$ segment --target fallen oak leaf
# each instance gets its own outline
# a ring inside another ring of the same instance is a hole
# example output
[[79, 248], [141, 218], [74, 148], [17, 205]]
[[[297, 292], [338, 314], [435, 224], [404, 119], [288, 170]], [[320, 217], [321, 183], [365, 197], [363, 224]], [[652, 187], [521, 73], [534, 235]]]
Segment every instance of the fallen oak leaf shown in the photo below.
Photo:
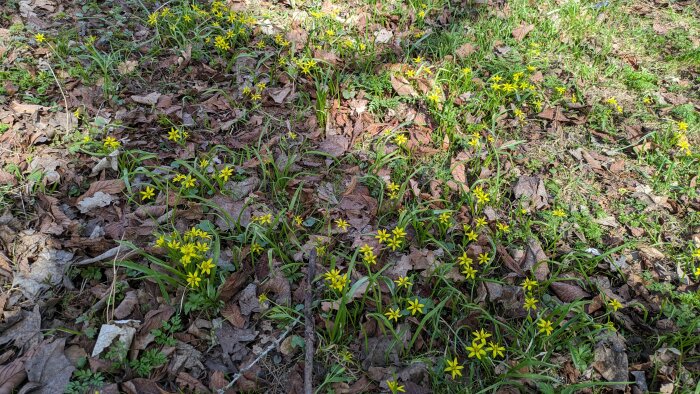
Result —
[[38, 383], [42, 386], [35, 392], [41, 394], [52, 394], [58, 392], [63, 392], [70, 381], [71, 376], [75, 368], [64, 354], [65, 338], [61, 338], [53, 341], [46, 340], [39, 345], [35, 352], [25, 363], [25, 369], [30, 383]]
[[16, 388], [26, 379], [25, 364], [25, 359], [16, 359], [9, 363], [10, 364], [0, 366], [0, 394], [10, 394], [16, 392]]
[[408, 80], [404, 77], [399, 75], [397, 76], [391, 74], [390, 81], [393, 88], [399, 96], [405, 96], [418, 97], [417, 91], [413, 88]]
[[530, 24], [526, 24], [525, 22], [521, 22], [521, 23], [518, 27], [513, 30], [512, 34], [514, 39], [519, 42], [523, 40], [527, 34], [533, 30], [534, 30], [534, 25]]
[[551, 282], [550, 287], [561, 301], [567, 303], [583, 299], [584, 298], [590, 297], [590, 294], [578, 286], [563, 282]]

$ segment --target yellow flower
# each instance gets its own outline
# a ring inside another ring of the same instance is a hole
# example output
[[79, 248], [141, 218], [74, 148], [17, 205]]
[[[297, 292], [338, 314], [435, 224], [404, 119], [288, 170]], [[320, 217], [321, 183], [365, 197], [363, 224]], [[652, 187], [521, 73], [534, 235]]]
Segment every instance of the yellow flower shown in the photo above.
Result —
[[472, 358], [475, 357], [480, 360], [482, 357], [486, 355], [486, 351], [484, 350], [485, 344], [485, 342], [481, 342], [473, 341], [471, 345], [472, 346], [467, 346], [466, 349], [469, 353], [468, 352], [468, 357]]
[[481, 253], [480, 255], [479, 253], [478, 260], [479, 264], [485, 264], [489, 262], [490, 258], [488, 253]]
[[680, 122], [678, 122], [677, 126], [679, 131], [687, 131], [688, 129], [688, 124], [686, 122], [682, 121]]
[[441, 214], [440, 213], [439, 219], [438, 217], [439, 222], [445, 225], [449, 224], [451, 216], [449, 212], [445, 212]]
[[175, 142], [176, 142], [180, 141], [181, 137], [181, 134], [179, 130], [173, 127], [171, 127], [171, 129], [168, 133], [168, 140]]
[[483, 190], [482, 186], [479, 185], [474, 188], [473, 193], [477, 200], [478, 204], [482, 205], [490, 201], [490, 199], [488, 195], [488, 193]]
[[323, 278], [328, 281], [332, 282], [336, 281], [339, 276], [340, 278], [340, 271], [337, 269], [333, 269], [323, 274]]
[[405, 389], [403, 385], [399, 385], [399, 383], [395, 380], [387, 380], [386, 382], [388, 387], [392, 394], [395, 394], [401, 392], [405, 392]]
[[42, 33], [37, 33], [34, 37], [37, 42], [39, 43], [43, 43], [46, 39], [45, 35]]
[[261, 293], [258, 297], [258, 300], [259, 304], [263, 304], [269, 300], [269, 299], [265, 293]]
[[526, 295], [524, 305], [524, 309], [529, 310], [536, 310], [537, 308], [536, 303], [538, 303], [538, 300], [533, 297], [527, 296]]
[[182, 187], [187, 188], [191, 188], [195, 186], [197, 181], [196, 180], [191, 174], [189, 174], [185, 176], [185, 177], [182, 181]]
[[469, 266], [472, 264], [473, 260], [468, 256], [466, 252], [462, 252], [464, 253], [459, 257], [457, 261], [460, 266]]
[[497, 223], [497, 229], [502, 232], [505, 233], [509, 233], [510, 231], [510, 227], [508, 224], [502, 223]]
[[120, 142], [115, 139], [114, 137], [110, 136], [106, 137], [103, 143], [104, 147], [111, 150], [118, 148], [120, 146]]
[[415, 299], [411, 301], [411, 300], [408, 301], [409, 305], [407, 308], [408, 311], [410, 311], [412, 316], [419, 312], [421, 314], [425, 312], [423, 312], [423, 308], [425, 305], [421, 303], [420, 302], [418, 298], [415, 298]]
[[406, 77], [409, 78], [414, 78], [415, 76], [415, 70], [411, 69], [407, 69], [405, 73]]
[[696, 259], [700, 259], [700, 248], [697, 249], [693, 252], [692, 257]]
[[552, 333], [554, 329], [551, 321], [543, 319], [540, 319], [537, 324], [538, 326], [538, 331], [539, 333], [543, 333], [548, 336]]
[[486, 343], [487, 338], [488, 338], [492, 336], [493, 335], [487, 332], [486, 332], [483, 328], [478, 331], [471, 332], [474, 337], [473, 342], [474, 343], [478, 341], [479, 341], [484, 344]]
[[556, 90], [559, 95], [563, 95], [565, 93], [566, 89], [563, 87], [557, 87]]
[[227, 182], [230, 176], [232, 175], [233, 171], [229, 166], [227, 166], [219, 171], [218, 177], [224, 181], [222, 182]]
[[470, 265], [468, 265], [463, 267], [461, 272], [465, 275], [466, 279], [475, 279], [476, 272], [478, 272]]
[[154, 244], [158, 247], [162, 248], [166, 246], [166, 240], [164, 235], [160, 235]]
[[486, 219], [487, 218], [482, 217], [475, 219], [475, 226], [478, 228], [484, 226], [486, 226], [488, 223]]
[[198, 271], [188, 273], [187, 278], [187, 282], [189, 286], [193, 288], [198, 287], [201, 281]]
[[201, 262], [199, 267], [202, 273], [208, 275], [210, 274], [212, 269], [215, 268], [215, 263], [214, 265], [211, 258], [207, 260], [202, 262]]
[[504, 353], [505, 347], [500, 346], [498, 343], [496, 343], [489, 341], [489, 347], [486, 348], [486, 351], [491, 352], [493, 358], [499, 357], [504, 357]]
[[367, 244], [364, 244], [361, 248], [360, 246], [359, 252], [363, 254], [364, 255], [370, 254], [374, 254], [374, 251], [372, 247]]
[[375, 235], [375, 237], [379, 242], [381, 244], [388, 241], [390, 239], [390, 235], [386, 232], [388, 231], [383, 229], [378, 229], [380, 230], [377, 230], [377, 235]]
[[408, 142], [408, 138], [403, 134], [397, 134], [394, 138], [394, 140], [395, 144], [399, 146], [403, 146]]
[[396, 283], [399, 288], [404, 287], [408, 288], [408, 287], [412, 285], [412, 284], [407, 276], [400, 276], [399, 278], [394, 281]]
[[217, 35], [214, 40], [215, 42], [214, 47], [222, 51], [228, 51], [230, 48], [230, 46], [226, 40], [226, 38], [220, 35]]
[[170, 240], [167, 245], [169, 249], [175, 250], [180, 248], [180, 242], [176, 240]]
[[696, 268], [694, 272], [694, 274], [696, 277], [700, 277], [700, 266]]
[[272, 224], [272, 215], [269, 213], [267, 214], [253, 217], [253, 222], [256, 222], [262, 225], [268, 225]]
[[296, 226], [301, 227], [303, 222], [303, 218], [299, 215], [295, 215], [297, 216], [294, 216], [293, 220]]
[[151, 25], [155, 25], [158, 21], [158, 11], [151, 13], [148, 18], [148, 24]]
[[407, 234], [404, 227], [396, 227], [392, 230], [392, 234], [397, 238], [404, 239]]
[[528, 292], [531, 292], [533, 288], [535, 288], [538, 284], [539, 283], [535, 280], [531, 280], [528, 278], [526, 278], [524, 282], [522, 284], [523, 288]]
[[210, 247], [207, 243], [201, 242], [196, 242], [195, 246], [196, 250], [200, 253], [205, 253], [209, 251]]
[[83, 138], [82, 141], [84, 143], [88, 143], [92, 140], [90, 136], [86, 134]]
[[387, 243], [387, 247], [388, 246], [394, 251], [399, 248], [401, 247], [402, 240], [399, 238], [395, 236], [393, 237], [391, 237]]
[[427, 96], [428, 101], [432, 102], [434, 105], [438, 103], [440, 100], [440, 96], [438, 92], [436, 91], [434, 91]]
[[557, 209], [552, 212], [552, 214], [553, 216], [558, 217], [564, 217], [566, 216], [566, 212], [564, 210], [560, 209]]
[[253, 242], [250, 247], [251, 253], [255, 254], [259, 253], [263, 251], [263, 247], [260, 244]]
[[348, 222], [341, 218], [335, 220], [335, 225], [336, 223], [337, 228], [344, 232], [347, 231], [348, 226], [349, 226]]
[[389, 308], [389, 309], [387, 312], [383, 313], [387, 316], [388, 320], [394, 320], [396, 323], [401, 315], [400, 312], [401, 311], [397, 308], [395, 309]]
[[140, 191], [142, 201], [144, 201], [153, 198], [155, 195], [155, 191], [153, 187], [149, 186], [148, 185], [145, 189], [145, 190]]
[[478, 238], [478, 234], [472, 230], [469, 231], [464, 234], [468, 241], [476, 241]]
[[423, 58], [421, 56], [417, 56], [417, 57], [413, 59], [413, 62], [416, 64], [422, 63], [423, 62]]
[[462, 376], [462, 372], [460, 371], [464, 368], [461, 364], [460, 366], [458, 360], [456, 357], [452, 360], [446, 360], [447, 366], [444, 371], [446, 373], [450, 373], [453, 380], [458, 376]]
[[492, 81], [496, 83], [500, 82], [502, 79], [502, 77], [498, 75], [495, 75], [490, 78], [491, 80]]
[[616, 299], [612, 299], [608, 301], [608, 306], [614, 310], [612, 311], [616, 311], [619, 309], [623, 307], [623, 305]]

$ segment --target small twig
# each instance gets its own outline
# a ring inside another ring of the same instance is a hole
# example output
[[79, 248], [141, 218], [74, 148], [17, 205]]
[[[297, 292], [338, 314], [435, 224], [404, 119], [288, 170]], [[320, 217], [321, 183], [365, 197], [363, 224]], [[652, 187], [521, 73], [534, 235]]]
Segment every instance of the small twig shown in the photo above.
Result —
[[299, 322], [299, 317], [288, 326], [286, 331], [271, 344], [257, 357], [245, 367], [240, 369], [240, 370], [225, 387], [217, 390], [217, 394], [224, 394], [226, 390], [230, 389], [240, 378], [243, 374], [259, 362], [263, 358], [273, 349], [277, 348], [280, 344], [287, 336], [292, 330]]
[[315, 276], [316, 252], [313, 248], [310, 255], [306, 273], [307, 279], [307, 290], [305, 296], [304, 315], [305, 313], [305, 356], [304, 379], [304, 394], [313, 394], [313, 368], [314, 346], [315, 333], [314, 328], [314, 319], [312, 311], [313, 295], [313, 281]]
[[70, 113], [68, 107], [68, 103], [67, 98], [62, 86], [57, 77], [52, 67], [48, 61], [46, 63], [60, 91], [64, 101], [64, 105], [66, 113], [66, 118], [65, 129], [67, 133], [71, 130], [69, 130], [70, 118]]

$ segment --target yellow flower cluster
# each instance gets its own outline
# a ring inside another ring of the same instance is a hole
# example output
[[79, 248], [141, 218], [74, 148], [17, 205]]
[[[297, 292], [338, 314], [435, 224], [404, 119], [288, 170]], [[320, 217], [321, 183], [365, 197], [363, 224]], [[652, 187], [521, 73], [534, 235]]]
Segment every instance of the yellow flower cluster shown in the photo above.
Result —
[[376, 264], [376, 256], [372, 247], [366, 244], [359, 249], [360, 253], [362, 253], [362, 257], [363, 263], [367, 264], [368, 265], [372, 265]]
[[392, 230], [391, 235], [385, 230], [381, 229], [377, 231], [377, 235], [374, 236], [379, 242], [381, 244], [386, 243], [389, 248], [393, 251], [399, 249], [402, 245], [404, 241], [407, 234], [403, 227], [397, 227]]
[[341, 275], [340, 270], [336, 269], [332, 269], [324, 274], [323, 276], [329, 286], [330, 287], [338, 291], [342, 291], [347, 285], [349, 281], [348, 274]]
[[474, 187], [473, 193], [476, 200], [479, 205], [483, 205], [490, 201], [490, 199], [488, 193], [483, 190], [482, 186], [479, 185]]
[[185, 175], [183, 174], [177, 174], [173, 179], [174, 184], [175, 183], [180, 183], [181, 187], [186, 189], [195, 187], [197, 183], [197, 180], [190, 174]]
[[606, 105], [607, 104], [617, 111], [616, 112], [620, 114], [623, 113], [623, 109], [621, 105], [619, 105], [615, 97], [611, 97], [605, 100]]
[[189, 134], [187, 131], [183, 131], [178, 129], [174, 127], [171, 127], [171, 129], [168, 133], [168, 135], [167, 139], [174, 142], [183, 142], [188, 138]]
[[528, 310], [536, 310], [537, 308], [536, 304], [539, 302], [533, 295], [533, 289], [537, 288], [538, 282], [527, 277], [522, 284], [525, 294], [524, 309]]
[[107, 136], [103, 142], [103, 146], [110, 151], [116, 149], [120, 147], [121, 143], [114, 138], [115, 137]]
[[297, 66], [301, 72], [301, 73], [306, 75], [310, 75], [312, 71], [316, 68], [317, 64], [316, 60], [312, 58], [303, 58], [301, 59], [295, 59], [294, 62]]
[[203, 275], [211, 275], [215, 270], [216, 266], [211, 258], [205, 258], [211, 247], [212, 235], [205, 231], [194, 227], [181, 235], [177, 232], [167, 235], [162, 234], [156, 239], [155, 246], [166, 249], [170, 258], [181, 263], [178, 267], [182, 270], [187, 282], [188, 286], [192, 288], [199, 288]]
[[387, 188], [389, 192], [388, 195], [389, 199], [398, 199], [399, 195], [398, 192], [400, 188], [400, 186], [392, 181], [391, 181], [387, 184]]
[[256, 216], [253, 217], [252, 220], [253, 223], [257, 223], [261, 225], [271, 225], [272, 223], [272, 214], [268, 213], [268, 214]]
[[473, 338], [470, 346], [466, 346], [466, 350], [468, 351], [468, 357], [480, 359], [490, 353], [492, 358], [504, 357], [504, 353], [505, 347], [500, 346], [499, 342], [488, 341], [488, 347], [487, 344], [487, 339], [493, 335], [487, 332], [483, 329], [479, 329], [481, 330], [472, 332]]

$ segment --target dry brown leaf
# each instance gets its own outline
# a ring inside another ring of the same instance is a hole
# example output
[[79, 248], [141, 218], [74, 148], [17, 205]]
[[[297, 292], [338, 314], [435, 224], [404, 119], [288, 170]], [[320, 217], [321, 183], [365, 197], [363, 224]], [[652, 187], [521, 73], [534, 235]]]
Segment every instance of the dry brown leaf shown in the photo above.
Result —
[[393, 88], [399, 96], [405, 96], [418, 97], [418, 93], [416, 91], [411, 85], [409, 81], [404, 77], [400, 75], [393, 75], [392, 73], [390, 81]]
[[538, 177], [521, 176], [513, 187], [513, 192], [516, 199], [520, 200], [525, 197], [528, 201], [528, 206], [537, 210], [539, 210], [549, 206], [548, 201], [548, 196], [543, 181]]
[[469, 43], [465, 43], [458, 48], [456, 49], [455, 53], [458, 58], [463, 59], [467, 57], [476, 51], [476, 49], [473, 45]]
[[532, 238], [528, 240], [528, 244], [523, 258], [520, 265], [524, 271], [532, 271], [533, 274], [538, 281], [545, 281], [549, 273], [549, 268], [547, 262], [548, 258], [542, 249], [541, 244], [536, 239]]
[[590, 294], [585, 291], [578, 286], [569, 283], [561, 282], [551, 282], [550, 287], [561, 301], [567, 303], [571, 302], [585, 298], [590, 297]]
[[142, 95], [132, 95], [131, 98], [134, 102], [141, 104], [148, 105], [153, 105], [157, 104], [159, 98], [160, 98], [161, 94], [157, 92], [153, 92], [146, 95], [140, 96]]
[[26, 377], [24, 358], [22, 359], [16, 359], [8, 364], [0, 366], [0, 394], [10, 394], [16, 392], [16, 388], [23, 382]]
[[532, 31], [534, 29], [534, 25], [530, 24], [526, 24], [525, 22], [521, 22], [521, 23], [518, 27], [514, 29], [512, 33], [513, 37], [516, 41], [522, 41], [528, 33]]
[[79, 203], [85, 199], [94, 196], [97, 192], [101, 192], [107, 194], [117, 194], [121, 192], [125, 189], [125, 184], [123, 180], [119, 179], [108, 180], [96, 181], [91, 184], [87, 191], [76, 200], [76, 203]]
[[33, 355], [26, 361], [25, 366], [27, 373], [27, 378], [30, 383], [40, 383], [39, 389], [33, 392], [41, 394], [53, 394], [59, 392], [63, 392], [70, 381], [71, 376], [75, 368], [64, 354], [65, 338], [61, 338], [53, 341], [46, 340], [40, 344]]

